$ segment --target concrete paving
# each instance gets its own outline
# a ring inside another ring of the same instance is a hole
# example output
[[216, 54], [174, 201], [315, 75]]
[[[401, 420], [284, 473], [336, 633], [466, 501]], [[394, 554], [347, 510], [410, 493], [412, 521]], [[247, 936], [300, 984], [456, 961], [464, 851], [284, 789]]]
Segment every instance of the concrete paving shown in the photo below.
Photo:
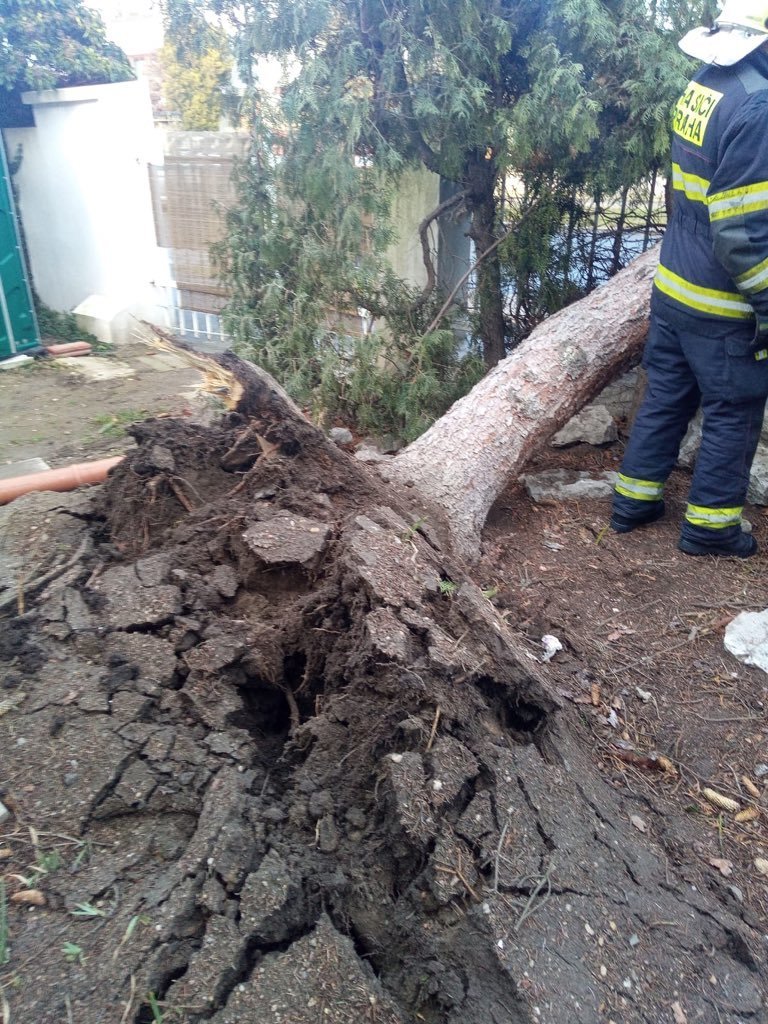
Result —
[[104, 358], [90, 355], [85, 357], [65, 356], [56, 357], [56, 362], [81, 374], [91, 380], [102, 381], [132, 376], [136, 373], [135, 367], [112, 358]]
[[10, 479], [20, 476], [28, 475], [49, 470], [51, 468], [42, 458], [32, 458], [17, 462], [13, 462], [0, 466], [0, 480], [5, 479]]

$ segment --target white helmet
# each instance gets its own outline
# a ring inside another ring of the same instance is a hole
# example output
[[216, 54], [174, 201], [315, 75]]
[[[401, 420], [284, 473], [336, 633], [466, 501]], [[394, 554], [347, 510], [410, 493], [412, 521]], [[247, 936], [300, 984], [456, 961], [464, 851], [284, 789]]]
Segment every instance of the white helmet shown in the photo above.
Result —
[[731, 66], [742, 59], [768, 39], [768, 0], [725, 0], [725, 3], [712, 28], [701, 27], [691, 30], [678, 44], [684, 52], [706, 63], [721, 66]]

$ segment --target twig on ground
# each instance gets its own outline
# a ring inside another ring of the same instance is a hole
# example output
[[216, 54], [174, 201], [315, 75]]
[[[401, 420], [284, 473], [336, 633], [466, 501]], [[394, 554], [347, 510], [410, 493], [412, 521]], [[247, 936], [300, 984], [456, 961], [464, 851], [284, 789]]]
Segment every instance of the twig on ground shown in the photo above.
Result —
[[[544, 875], [541, 876], [535, 887], [532, 891], [524, 908], [515, 925], [514, 930], [517, 932], [525, 921], [531, 916], [547, 902], [551, 895], [551, 874], [554, 866], [551, 862]], [[534, 902], [546, 884], [547, 891], [538, 904]]]
[[513, 808], [508, 810], [506, 821], [502, 829], [496, 853], [494, 871], [494, 880], [493, 891], [498, 893], [499, 874], [502, 851], [508, 830], [511, 823]]
[[125, 1009], [120, 1021], [120, 1024], [126, 1024], [133, 1004], [137, 985], [135, 975], [131, 973], [130, 980], [130, 987], [128, 999], [126, 1003]]
[[427, 745], [425, 749], [427, 753], [430, 751], [433, 744], [441, 715], [441, 709], [440, 705], [437, 705], [431, 730]]

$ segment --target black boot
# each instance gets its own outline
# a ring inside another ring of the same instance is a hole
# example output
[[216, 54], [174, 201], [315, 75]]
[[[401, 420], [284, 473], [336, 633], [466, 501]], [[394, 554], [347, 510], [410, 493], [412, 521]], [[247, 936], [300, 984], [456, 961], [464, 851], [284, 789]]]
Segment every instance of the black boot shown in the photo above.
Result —
[[643, 509], [643, 515], [630, 516], [614, 510], [610, 520], [610, 528], [617, 533], [628, 533], [639, 527], [652, 523], [660, 519], [665, 514], [665, 505], [664, 500], [647, 503], [648, 507]]
[[753, 556], [758, 550], [757, 542], [751, 534], [740, 531], [727, 537], [717, 536], [718, 531], [712, 531], [714, 535], [711, 541], [698, 538], [694, 540], [682, 535], [678, 544], [678, 549], [689, 555], [696, 556], [707, 555], [746, 558]]

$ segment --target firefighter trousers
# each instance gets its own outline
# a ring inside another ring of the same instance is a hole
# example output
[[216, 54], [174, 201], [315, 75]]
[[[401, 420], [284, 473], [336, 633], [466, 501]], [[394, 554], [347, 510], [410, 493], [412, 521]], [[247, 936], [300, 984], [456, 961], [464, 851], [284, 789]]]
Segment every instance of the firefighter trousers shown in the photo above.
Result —
[[768, 387], [768, 359], [755, 359], [754, 326], [747, 322], [721, 322], [709, 320], [683, 328], [666, 320], [654, 309], [643, 361], [648, 377], [646, 393], [633, 426], [616, 487], [613, 510], [628, 519], [647, 520], [662, 499], [664, 485], [677, 460], [681, 443], [700, 404], [703, 412], [702, 439], [691, 484], [682, 535], [692, 540], [711, 539], [715, 529], [724, 541], [741, 531], [741, 514], [748, 487], [750, 470], [761, 431]]

